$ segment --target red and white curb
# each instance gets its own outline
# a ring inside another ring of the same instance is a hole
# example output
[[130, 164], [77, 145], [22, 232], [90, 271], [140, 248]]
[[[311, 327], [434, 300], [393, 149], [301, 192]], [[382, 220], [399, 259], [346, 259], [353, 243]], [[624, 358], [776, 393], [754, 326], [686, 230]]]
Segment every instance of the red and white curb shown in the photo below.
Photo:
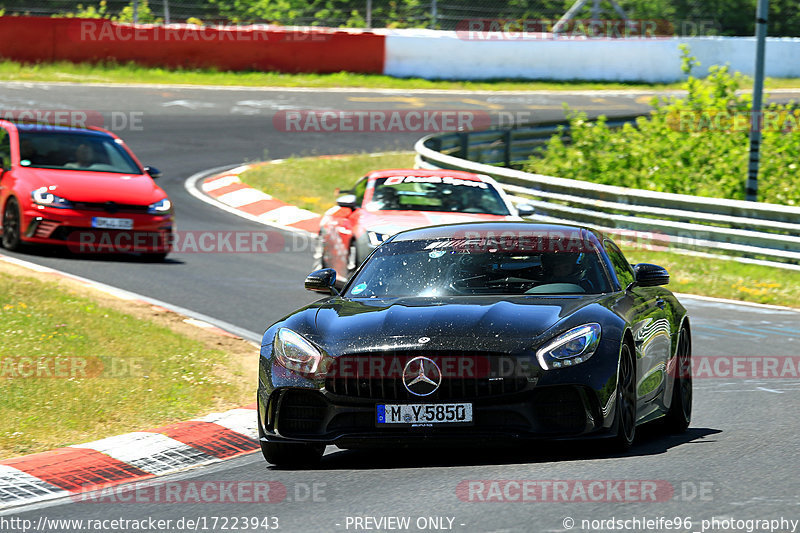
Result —
[[[169, 474], [190, 468], [217, 462], [257, 450], [259, 446], [257, 432], [256, 405], [243, 407], [145, 431], [132, 432], [95, 441], [0, 461], [0, 511], [5, 509]], [[186, 316], [185, 310], [167, 303], [23, 260], [0, 254], [1, 261], [34, 271], [72, 280], [120, 299], [147, 304], [160, 311], [169, 311], [185, 316], [184, 322], [224, 336], [253, 339], [257, 335], [208, 317], [208, 321]], [[233, 334], [211, 322], [216, 322], [231, 331], [241, 332], [242, 336]]]
[[[318, 214], [299, 208], [276, 199], [270, 195], [243, 183], [239, 180], [239, 175], [256, 165], [244, 165], [205, 179], [200, 185], [200, 189], [209, 196], [221, 203], [237, 210], [255, 217], [258, 221], [291, 229], [307, 231], [314, 234], [318, 232], [321, 218]], [[277, 160], [269, 163], [277, 163], [282, 160]]]
[[36, 454], [0, 461], [0, 509], [43, 501], [108, 487], [132, 481], [138, 481], [181, 471], [193, 467], [217, 462], [251, 452], [259, 448], [256, 423], [255, 404], [189, 421], [177, 423], [146, 431], [134, 432]]

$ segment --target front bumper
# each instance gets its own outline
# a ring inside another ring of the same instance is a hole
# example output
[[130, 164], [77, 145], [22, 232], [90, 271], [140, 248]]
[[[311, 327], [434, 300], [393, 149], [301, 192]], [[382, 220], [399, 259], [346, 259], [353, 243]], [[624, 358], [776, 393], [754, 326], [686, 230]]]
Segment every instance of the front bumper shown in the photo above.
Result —
[[[22, 238], [27, 243], [65, 246], [75, 253], [167, 253], [172, 249], [174, 218], [172, 214], [161, 215], [121, 212], [112, 214], [102, 211], [85, 211], [69, 209], [43, 208], [33, 206], [22, 213]], [[133, 219], [133, 229], [127, 230], [92, 228], [93, 217], [118, 218]]]
[[[475, 399], [452, 400], [452, 403], [465, 401], [473, 404], [473, 424], [460, 426], [441, 425], [430, 427], [386, 426], [377, 422], [377, 405], [383, 403], [412, 403], [338, 397], [326, 391], [303, 388], [280, 388], [267, 395], [265, 389], [260, 389], [258, 413], [263, 436], [270, 442], [312, 442], [336, 445], [343, 448], [367, 446], [429, 444], [445, 444], [455, 442], [474, 442], [492, 438], [492, 444], [498, 444], [498, 437], [505, 441], [609, 436], [614, 415], [612, 405], [601, 405], [597, 394], [589, 387], [578, 385], [557, 385], [543, 387], [535, 387], [510, 395]], [[413, 403], [438, 403], [421, 399]]]

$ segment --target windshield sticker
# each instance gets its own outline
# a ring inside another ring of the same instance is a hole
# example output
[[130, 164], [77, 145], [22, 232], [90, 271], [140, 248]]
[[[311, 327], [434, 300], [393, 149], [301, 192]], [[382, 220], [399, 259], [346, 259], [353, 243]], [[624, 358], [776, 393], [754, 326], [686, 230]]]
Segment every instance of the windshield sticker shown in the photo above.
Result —
[[362, 282], [354, 287], [351, 291], [351, 293], [355, 295], [359, 294], [364, 291], [367, 287], [367, 284]]
[[446, 252], [443, 250], [433, 250], [427, 255], [432, 259], [436, 259], [443, 256]]
[[31, 162], [31, 161], [27, 159], [24, 159], [20, 161], [20, 165], [23, 166], [30, 166]]
[[462, 186], [475, 187], [483, 189], [489, 189], [488, 184], [481, 181], [475, 180], [457, 178], [450, 176], [393, 176], [386, 179], [383, 185], [386, 186], [396, 185], [404, 183], [420, 183], [443, 184], [458, 186]]

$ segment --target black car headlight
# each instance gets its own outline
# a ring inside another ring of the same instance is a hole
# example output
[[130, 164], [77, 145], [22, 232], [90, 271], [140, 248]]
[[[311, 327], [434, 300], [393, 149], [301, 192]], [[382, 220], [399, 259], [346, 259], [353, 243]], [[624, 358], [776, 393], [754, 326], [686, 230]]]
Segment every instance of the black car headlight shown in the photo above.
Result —
[[38, 205], [64, 209], [74, 207], [70, 201], [53, 194], [48, 187], [43, 186], [31, 192], [31, 196], [34, 203]]
[[304, 374], [315, 374], [320, 368], [323, 355], [313, 344], [297, 333], [287, 328], [280, 328], [275, 337], [273, 347], [276, 360], [279, 364], [287, 369]]
[[571, 366], [582, 363], [590, 358], [595, 352], [599, 343], [601, 334], [601, 326], [596, 323], [590, 323], [569, 330], [547, 343], [537, 351], [536, 356], [542, 368], [546, 370]]
[[167, 197], [148, 206], [148, 214], [162, 215], [169, 214], [172, 210], [172, 206], [171, 202]]

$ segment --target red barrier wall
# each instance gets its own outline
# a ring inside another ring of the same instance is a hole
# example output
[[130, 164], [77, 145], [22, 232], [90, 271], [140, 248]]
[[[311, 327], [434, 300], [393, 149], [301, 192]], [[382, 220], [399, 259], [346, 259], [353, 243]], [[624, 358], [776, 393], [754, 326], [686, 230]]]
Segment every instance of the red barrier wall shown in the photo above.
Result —
[[200, 27], [189, 25], [175, 25], [165, 26], [120, 24], [100, 19], [13, 17], [0, 17], [0, 57], [27, 62], [69, 61], [76, 62], [94, 62], [112, 60], [124, 63], [130, 61], [149, 66], [180, 67], [213, 67], [222, 70], [246, 70], [326, 73], [344, 71], [363, 73], [383, 73], [385, 36], [366, 31], [323, 28], [298, 29], [269, 26], [218, 27]]

